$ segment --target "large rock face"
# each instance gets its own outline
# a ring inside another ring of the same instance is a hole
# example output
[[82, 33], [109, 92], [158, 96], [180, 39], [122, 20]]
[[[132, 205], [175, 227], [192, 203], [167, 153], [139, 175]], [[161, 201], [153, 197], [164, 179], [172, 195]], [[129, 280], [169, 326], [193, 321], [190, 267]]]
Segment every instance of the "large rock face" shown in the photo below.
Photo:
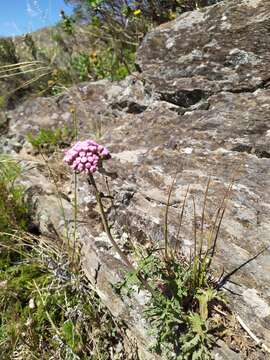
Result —
[[[121, 245], [129, 238], [142, 244], [163, 242], [164, 214], [168, 190], [177, 171], [177, 175], [169, 209], [171, 242], [175, 241], [180, 209], [188, 184], [190, 191], [178, 246], [186, 255], [193, 246], [193, 224], [192, 195], [194, 195], [198, 216], [202, 208], [204, 192], [208, 178], [212, 176], [205, 220], [207, 227], [233, 177], [234, 185], [221, 228], [214, 267], [219, 275], [223, 270], [228, 274], [239, 268], [232, 276], [221, 283], [228, 292], [231, 306], [245, 321], [256, 335], [266, 343], [270, 343], [270, 160], [270, 91], [267, 87], [270, 57], [270, 1], [225, 2], [206, 9], [185, 14], [175, 21], [157, 28], [147, 36], [138, 53], [138, 61], [143, 71], [117, 84], [104, 81], [83, 84], [57, 97], [26, 102], [9, 114], [9, 133], [2, 141], [2, 147], [24, 161], [27, 170], [20, 181], [28, 188], [27, 195], [34, 205], [36, 221], [44, 233], [63, 234], [67, 223], [70, 230], [73, 224], [72, 198], [73, 180], [62, 162], [62, 154], [51, 159], [51, 168], [55, 170], [60, 183], [62, 205], [66, 210], [65, 223], [61, 217], [55, 186], [49, 182], [49, 172], [42, 158], [35, 158], [24, 136], [31, 130], [36, 131], [42, 127], [72, 126], [71, 106], [77, 109], [78, 131], [80, 138], [97, 138], [111, 150], [113, 157], [106, 165], [108, 170], [117, 172], [118, 178], [110, 180], [110, 186], [117, 212], [110, 212]], [[98, 221], [95, 200], [85, 178], [80, 176], [78, 186], [78, 199], [81, 211], [78, 226], [78, 236], [84, 251], [84, 268], [104, 302], [116, 316], [122, 317], [130, 326], [133, 333], [142, 344], [149, 342], [145, 332], [145, 324], [140, 316], [142, 297], [134, 298], [132, 305], [117, 297], [110, 284], [120, 279], [119, 267], [121, 263], [110, 247]], [[226, 350], [217, 359], [244, 358]], [[106, 191], [103, 179], [98, 176], [99, 185]], [[251, 359], [265, 358], [258, 352]]]
[[181, 106], [187, 107], [210, 95], [221, 91], [244, 92], [253, 91], [266, 85], [270, 81], [269, 72], [270, 58], [269, 53], [270, 43], [269, 30], [270, 2], [266, 0], [253, 0], [239, 1], [231, 0], [212, 7], [187, 13], [172, 22], [163, 25], [147, 35], [145, 40], [138, 53], [137, 59], [146, 80], [152, 84], [155, 90], [162, 94], [163, 98]]

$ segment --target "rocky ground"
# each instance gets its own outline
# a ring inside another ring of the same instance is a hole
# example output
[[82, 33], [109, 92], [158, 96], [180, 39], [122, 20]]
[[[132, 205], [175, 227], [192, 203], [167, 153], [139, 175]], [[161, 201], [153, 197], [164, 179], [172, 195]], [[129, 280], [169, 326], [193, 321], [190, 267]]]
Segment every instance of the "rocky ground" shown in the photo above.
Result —
[[[206, 222], [216, 209], [230, 183], [234, 179], [233, 191], [222, 224], [215, 262], [216, 272], [233, 275], [222, 278], [222, 286], [228, 294], [231, 307], [265, 344], [270, 344], [270, 219], [270, 91], [268, 87], [270, 58], [270, 2], [266, 0], [245, 0], [239, 1], [226, 1], [208, 8], [187, 13], [149, 33], [138, 51], [137, 60], [140, 71], [118, 83], [112, 83], [106, 80], [81, 84], [58, 96], [28, 100], [14, 110], [2, 115], [2, 135], [1, 146], [3, 152], [13, 154], [25, 167], [20, 181], [26, 188], [26, 194], [34, 209], [34, 220], [43, 234], [60, 235], [65, 233], [65, 224], [59, 204], [59, 193], [65, 212], [66, 222], [70, 230], [74, 225], [71, 201], [73, 197], [73, 178], [63, 163], [61, 151], [50, 158], [50, 165], [55, 174], [53, 181], [47, 163], [42, 156], [37, 155], [27, 140], [27, 134], [43, 128], [51, 129], [74, 125], [73, 108], [77, 115], [79, 138], [96, 138], [112, 152], [112, 159], [106, 163], [106, 170], [118, 173], [117, 177], [110, 180], [116, 211], [110, 214], [123, 246], [128, 238], [143, 244], [162, 242], [164, 217], [168, 188], [177, 172], [177, 176], [169, 210], [171, 242], [175, 241], [178, 221], [178, 205], [182, 203], [188, 184], [195, 199], [199, 215], [207, 180], [211, 176]], [[142, 358], [151, 358], [145, 349], [149, 340], [141, 313], [144, 298], [141, 293], [130, 302], [119, 298], [113, 291], [110, 284], [120, 279], [122, 264], [110, 248], [99, 222], [94, 197], [84, 177], [80, 175], [78, 183], [79, 218], [77, 232], [83, 254], [83, 268], [102, 299], [114, 316], [121, 318], [129, 325], [130, 331], [140, 344]], [[183, 226], [178, 246], [187, 255], [192, 245], [192, 201], [188, 199]], [[234, 352], [224, 345], [216, 353], [216, 359], [245, 359], [243, 354]], [[251, 358], [258, 359], [268, 357], [257, 351]], [[104, 181], [100, 176], [97, 181], [105, 189]]]

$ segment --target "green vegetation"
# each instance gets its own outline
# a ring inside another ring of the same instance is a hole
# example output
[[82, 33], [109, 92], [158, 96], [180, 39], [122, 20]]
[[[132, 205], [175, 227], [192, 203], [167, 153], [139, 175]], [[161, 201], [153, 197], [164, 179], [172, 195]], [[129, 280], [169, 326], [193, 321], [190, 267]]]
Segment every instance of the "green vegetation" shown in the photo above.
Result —
[[61, 11], [61, 15], [62, 21], [61, 19], [60, 25], [67, 34], [72, 35], [74, 34], [75, 28], [74, 30], [74, 25], [75, 21], [72, 16], [67, 16], [63, 10]]
[[16, 178], [20, 173], [20, 169], [16, 163], [8, 158], [1, 158], [0, 163], [0, 327], [0, 340], [1, 358], [8, 360], [21, 359], [27, 360], [40, 359], [96, 359], [109, 360], [112, 352], [111, 346], [122, 342], [122, 337], [117, 323], [101, 304], [99, 299], [91, 289], [79, 270], [69, 259], [63, 248], [60, 250], [54, 240], [34, 236], [26, 232], [28, 228], [30, 219], [28, 207], [23, 203], [23, 189], [15, 183]]
[[37, 151], [45, 153], [50, 153], [54, 152], [58, 148], [62, 148], [68, 146], [74, 137], [75, 131], [67, 127], [59, 128], [54, 130], [46, 129], [41, 128], [37, 135], [28, 134], [28, 140]]
[[89, 55], [82, 53], [78, 55], [73, 57], [72, 62], [72, 66], [77, 75], [76, 76], [82, 81], [89, 80], [89, 78], [95, 80], [106, 78], [108, 78], [113, 81], [120, 80], [126, 77], [134, 68], [133, 67], [135, 53], [128, 50], [123, 50], [124, 56], [127, 62], [121, 62], [120, 58], [116, 56], [113, 48], [108, 48], [98, 52], [100, 53], [94, 52]]
[[27, 226], [28, 214], [28, 210], [26, 206], [23, 201], [23, 190], [19, 185], [15, 185], [15, 181], [20, 172], [20, 169], [16, 163], [11, 159], [7, 157], [1, 157], [0, 160], [0, 232], [9, 232], [15, 229], [17, 230], [21, 229], [26, 230]]
[[3, 64], [13, 64], [17, 62], [18, 61], [16, 53], [16, 50], [13, 42], [12, 39], [8, 38], [1, 38], [0, 41], [0, 63]]
[[99, 299], [89, 288], [83, 277], [72, 270], [65, 255], [52, 246], [40, 246], [33, 238], [26, 236], [19, 239], [11, 238], [13, 244], [11, 249], [3, 254], [1, 240], [0, 271], [0, 343], [1, 353], [4, 359], [13, 359], [17, 356], [22, 359], [82, 359], [110, 359], [110, 344], [121, 342], [121, 336], [117, 325], [106, 310], [101, 304]]
[[3, 108], [4, 110], [6, 106], [6, 103], [7, 101], [5, 96], [0, 96], [0, 112]]
[[[211, 359], [210, 351], [217, 338], [221, 336], [224, 327], [217, 323], [214, 318], [216, 307], [225, 308], [225, 302], [223, 293], [216, 290], [217, 284], [212, 275], [211, 265], [215, 252], [217, 240], [227, 201], [231, 191], [231, 185], [227, 190], [211, 222], [210, 231], [204, 227], [206, 205], [210, 181], [209, 181], [206, 188], [204, 202], [198, 234], [196, 229], [198, 225], [194, 223], [194, 252], [190, 256], [189, 261], [172, 246], [168, 240], [168, 204], [166, 208], [164, 232], [165, 248], [136, 249], [139, 256], [137, 269], [129, 273], [124, 282], [117, 285], [116, 290], [121, 294], [124, 290], [128, 296], [135, 287], [143, 288], [145, 281], [153, 290], [152, 297], [146, 305], [145, 316], [151, 325], [152, 333], [156, 339], [156, 343], [152, 350], [169, 359], [188, 360], [202, 359], [206, 360]], [[178, 232], [179, 236], [189, 190], [188, 189], [180, 211], [180, 220]], [[168, 201], [169, 205], [173, 184], [169, 192]], [[194, 210], [194, 219], [196, 219], [195, 202], [193, 198]], [[143, 277], [144, 282], [140, 281]]]
[[[24, 189], [15, 183], [20, 171], [19, 166], [9, 158], [1, 158], [0, 163], [0, 348], [3, 359], [94, 359], [111, 359], [111, 353], [123, 340], [119, 325], [104, 307], [79, 270], [79, 263], [74, 264], [74, 254], [70, 257], [70, 249], [60, 248], [50, 239], [34, 236], [27, 232], [31, 227], [31, 210], [23, 201]], [[33, 36], [27, 35], [24, 40], [33, 61], [19, 62], [14, 43], [10, 40], [0, 40], [0, 63], [1, 79], [16, 79], [10, 93], [0, 96], [0, 109], [6, 109], [10, 94], [18, 95], [18, 89], [24, 89], [27, 94], [56, 95], [69, 86], [80, 81], [108, 78], [114, 81], [123, 79], [134, 70], [135, 52], [147, 31], [152, 27], [174, 18], [180, 13], [208, 4], [207, 0], [143, 1], [127, 1], [96, 0], [70, 1], [77, 4], [76, 13], [78, 18], [87, 17], [92, 20], [84, 29], [94, 45], [92, 49], [82, 50], [69, 44], [77, 45], [75, 18], [62, 14], [62, 19], [56, 31], [51, 33], [51, 40], [57, 44], [50, 52], [38, 47]], [[156, 342], [152, 350], [169, 359], [211, 359], [210, 351], [217, 338], [222, 336], [223, 327], [214, 317], [217, 306], [224, 311], [225, 301], [222, 293], [218, 291], [212, 275], [211, 266], [230, 188], [205, 230], [205, 207], [209, 187], [208, 183], [198, 232], [194, 221], [194, 251], [189, 260], [177, 252], [170, 243], [168, 233], [168, 205], [166, 209], [164, 232], [164, 248], [140, 249], [136, 269], [129, 272], [124, 282], [115, 287], [122, 296], [124, 291], [129, 295], [135, 287], [150, 289], [152, 296], [145, 308], [145, 317], [151, 326]], [[69, 145], [77, 133], [67, 127], [53, 130], [41, 129], [38, 134], [28, 134], [28, 140], [38, 152], [48, 154]], [[180, 213], [179, 235], [188, 195], [188, 190]], [[194, 220], [196, 214], [194, 201]], [[77, 209], [74, 205], [77, 220]]]

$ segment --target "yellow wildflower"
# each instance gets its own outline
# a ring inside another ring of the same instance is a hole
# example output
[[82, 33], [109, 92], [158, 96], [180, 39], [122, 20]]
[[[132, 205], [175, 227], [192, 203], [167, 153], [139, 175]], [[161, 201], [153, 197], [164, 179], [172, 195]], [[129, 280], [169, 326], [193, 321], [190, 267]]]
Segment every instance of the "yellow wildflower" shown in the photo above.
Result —
[[170, 11], [169, 14], [169, 18], [170, 20], [174, 20], [176, 17], [176, 12]]
[[97, 54], [94, 50], [90, 55], [90, 58], [95, 65], [97, 62]]
[[135, 16], [138, 16], [142, 13], [140, 9], [136, 9], [138, 10], [134, 10], [133, 13]]

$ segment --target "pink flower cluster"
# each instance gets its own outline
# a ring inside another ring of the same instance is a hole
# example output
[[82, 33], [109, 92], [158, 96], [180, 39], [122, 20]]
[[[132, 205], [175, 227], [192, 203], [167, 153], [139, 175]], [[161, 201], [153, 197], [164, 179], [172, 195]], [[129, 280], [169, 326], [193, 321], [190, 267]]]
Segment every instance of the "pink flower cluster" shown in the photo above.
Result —
[[102, 160], [109, 159], [111, 157], [109, 151], [104, 147], [91, 140], [86, 140], [84, 141], [79, 141], [70, 149], [65, 153], [64, 160], [66, 163], [72, 167], [72, 169], [78, 172], [84, 172], [88, 174], [93, 173], [98, 170], [98, 168], [101, 164]]

